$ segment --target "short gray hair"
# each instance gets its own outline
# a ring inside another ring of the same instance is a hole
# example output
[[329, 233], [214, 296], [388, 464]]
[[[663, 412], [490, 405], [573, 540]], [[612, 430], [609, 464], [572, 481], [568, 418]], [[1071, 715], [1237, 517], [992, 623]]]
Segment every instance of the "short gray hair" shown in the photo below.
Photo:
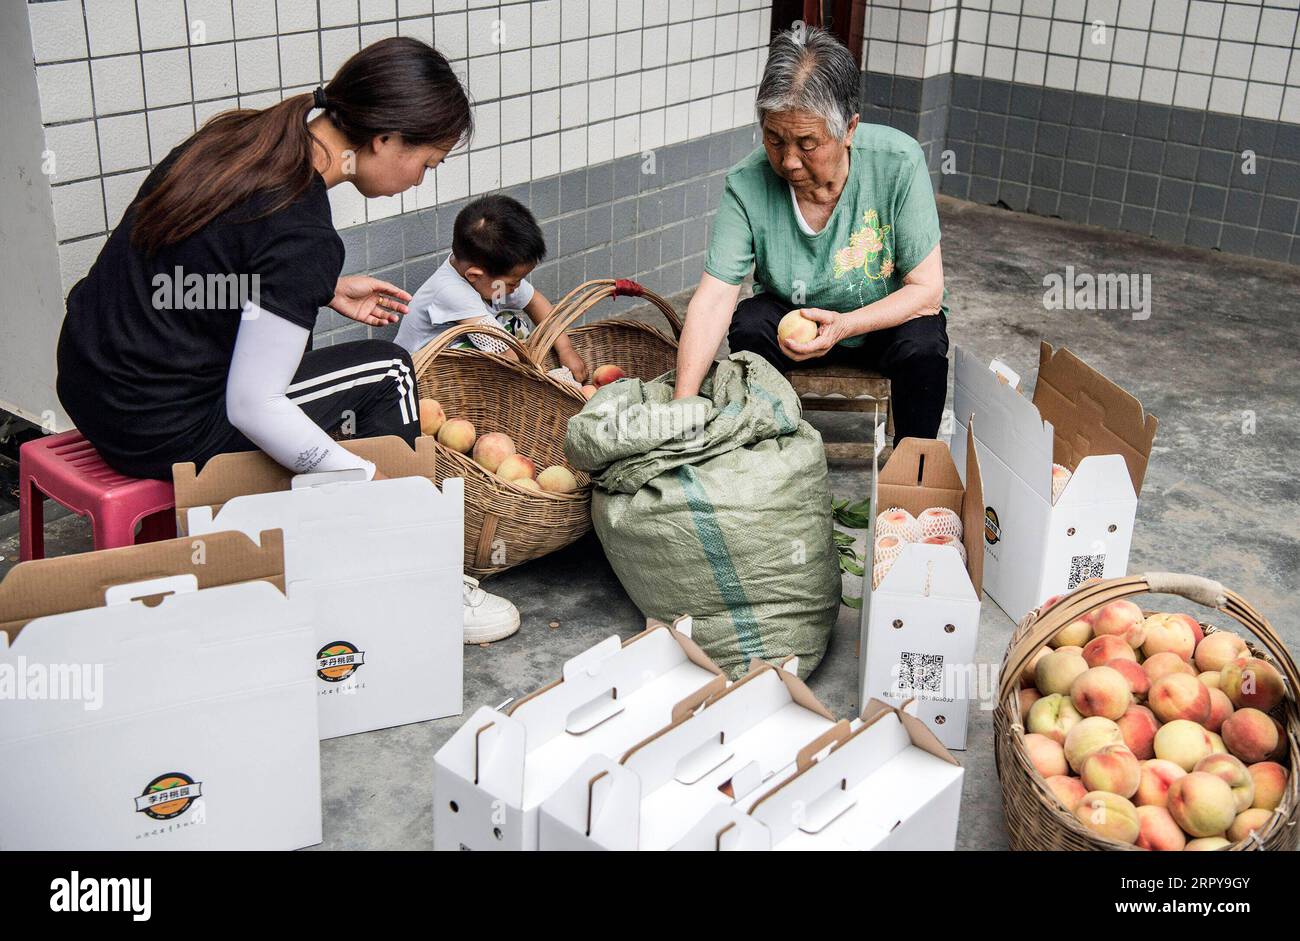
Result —
[[813, 26], [779, 32], [770, 45], [768, 59], [756, 96], [756, 109], [760, 124], [770, 113], [797, 110], [812, 113], [822, 118], [832, 137], [842, 138], [847, 132], [849, 122], [858, 111], [859, 69], [849, 50], [827, 31]]

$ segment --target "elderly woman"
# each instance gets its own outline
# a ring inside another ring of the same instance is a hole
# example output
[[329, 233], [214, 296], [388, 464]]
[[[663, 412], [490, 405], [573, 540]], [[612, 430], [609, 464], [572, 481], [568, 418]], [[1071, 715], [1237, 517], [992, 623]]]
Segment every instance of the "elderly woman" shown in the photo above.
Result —
[[[896, 437], [936, 437], [946, 396], [947, 348], [945, 294], [937, 210], [923, 151], [915, 140], [887, 126], [860, 125], [857, 111], [858, 67], [846, 48], [827, 32], [810, 28], [803, 39], [783, 32], [773, 41], [756, 100], [763, 145], [731, 169], [714, 223], [704, 272], [689, 306], [679, 351], [676, 397], [696, 394], [726, 331], [731, 350], [756, 352], [785, 373], [803, 361], [852, 363], [877, 370], [891, 380]], [[793, 309], [817, 323], [817, 334], [810, 342], [779, 341], [777, 323]], [[754, 295], [738, 303], [740, 284], [753, 266]]]

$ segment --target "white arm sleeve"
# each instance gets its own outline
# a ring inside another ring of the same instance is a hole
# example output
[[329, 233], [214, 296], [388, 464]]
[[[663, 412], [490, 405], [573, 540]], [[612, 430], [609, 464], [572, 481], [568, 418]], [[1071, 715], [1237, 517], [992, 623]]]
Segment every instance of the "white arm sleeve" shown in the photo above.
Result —
[[375, 465], [344, 449], [287, 397], [286, 392], [299, 366], [309, 338], [308, 330], [268, 311], [248, 305], [238, 331], [226, 388], [227, 416], [232, 425], [277, 462], [298, 474], [359, 468], [364, 469], [368, 479], [373, 478]]

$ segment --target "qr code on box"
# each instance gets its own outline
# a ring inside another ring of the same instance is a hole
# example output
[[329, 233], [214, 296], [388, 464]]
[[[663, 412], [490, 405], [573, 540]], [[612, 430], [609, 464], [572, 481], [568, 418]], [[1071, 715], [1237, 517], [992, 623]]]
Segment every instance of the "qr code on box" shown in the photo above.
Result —
[[900, 669], [898, 683], [899, 688], [917, 693], [942, 693], [942, 687], [944, 659], [943, 655], [905, 652], [900, 653]]
[[1072, 590], [1088, 579], [1104, 577], [1105, 554], [1073, 556], [1071, 560], [1071, 567], [1066, 590]]

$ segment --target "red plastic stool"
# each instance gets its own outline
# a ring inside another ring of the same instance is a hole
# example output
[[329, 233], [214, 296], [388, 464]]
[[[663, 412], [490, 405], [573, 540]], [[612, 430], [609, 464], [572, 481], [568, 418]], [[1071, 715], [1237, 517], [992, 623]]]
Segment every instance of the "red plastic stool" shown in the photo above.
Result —
[[75, 430], [31, 440], [20, 447], [20, 561], [44, 558], [44, 531], [43, 502], [48, 498], [91, 519], [95, 550], [135, 545], [135, 525], [143, 521], [139, 542], [151, 542], [176, 536], [173, 484], [165, 481], [131, 478], [112, 470], [85, 437]]

